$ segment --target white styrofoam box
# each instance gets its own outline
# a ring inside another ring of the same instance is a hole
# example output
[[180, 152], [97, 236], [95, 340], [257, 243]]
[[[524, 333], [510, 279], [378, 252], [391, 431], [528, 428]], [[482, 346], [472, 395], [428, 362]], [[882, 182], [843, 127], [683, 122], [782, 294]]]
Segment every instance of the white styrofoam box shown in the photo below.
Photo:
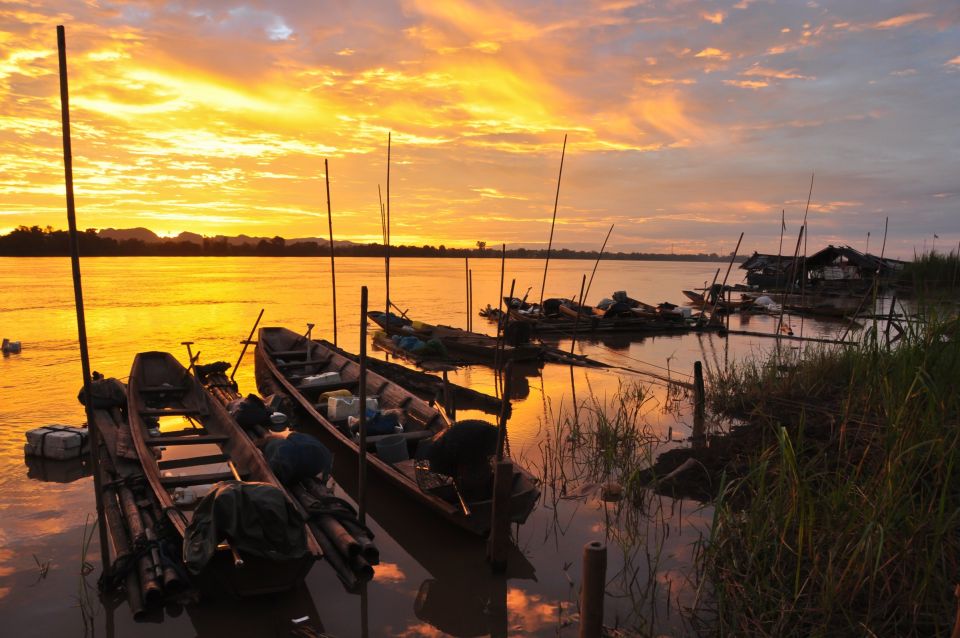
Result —
[[26, 455], [61, 460], [74, 459], [85, 453], [88, 448], [87, 429], [61, 425], [50, 425], [31, 430], [26, 433], [27, 442], [24, 449]]
[[201, 484], [182, 487], [176, 487], [173, 492], [172, 497], [174, 503], [186, 507], [194, 504], [208, 494], [215, 486], [215, 484]]
[[299, 384], [300, 389], [320, 388], [339, 383], [341, 382], [341, 378], [340, 373], [335, 371], [304, 377]]
[[[327, 415], [329, 419], [336, 420], [341, 420], [346, 419], [351, 416], [359, 417], [360, 404], [359, 397], [354, 396], [348, 397], [329, 397], [327, 405]], [[368, 411], [378, 411], [378, 403], [377, 398], [366, 398], [366, 406]]]

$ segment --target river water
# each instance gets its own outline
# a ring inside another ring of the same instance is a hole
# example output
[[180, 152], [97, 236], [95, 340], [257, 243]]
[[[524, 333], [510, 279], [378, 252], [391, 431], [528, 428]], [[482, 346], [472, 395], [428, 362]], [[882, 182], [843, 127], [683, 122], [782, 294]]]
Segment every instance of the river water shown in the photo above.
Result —
[[[694, 502], [648, 496], [629, 502], [605, 503], [599, 496], [605, 466], [569, 436], [570, 420], [589, 421], [591, 405], [613, 403], [620, 388], [638, 388], [629, 419], [652, 443], [628, 461], [642, 466], [657, 450], [691, 436], [690, 397], [656, 378], [633, 374], [630, 369], [688, 381], [695, 360], [713, 368], [772, 347], [773, 339], [751, 336], [691, 335], [630, 340], [621, 336], [576, 343], [577, 350], [621, 369], [591, 370], [554, 365], [517, 379], [508, 436], [512, 456], [545, 481], [541, 504], [516, 534], [517, 545], [506, 574], [493, 574], [484, 562], [484, 545], [437, 521], [410, 516], [401, 503], [371, 487], [370, 521], [383, 559], [363, 594], [346, 593], [327, 564], [316, 563], [300, 590], [285, 596], [239, 603], [227, 599], [167, 608], [146, 623], [135, 623], [123, 601], [101, 600], [94, 594], [99, 565], [96, 533], [84, 554], [84, 527], [96, 517], [92, 481], [81, 464], [26, 463], [23, 453], [24, 431], [51, 423], [80, 425], [85, 417], [76, 397], [81, 378], [70, 264], [66, 258], [0, 259], [0, 336], [23, 342], [23, 353], [0, 358], [0, 618], [3, 635], [198, 636], [287, 636], [294, 618], [310, 617], [303, 625], [336, 636], [381, 636], [576, 635], [582, 547], [591, 540], [604, 540], [608, 548], [605, 624], [641, 634], [686, 635], [693, 631], [683, 612], [697, 596], [689, 565], [712, 512]], [[314, 336], [333, 337], [329, 260], [286, 258], [85, 258], [82, 267], [91, 368], [125, 380], [135, 352], [167, 350], [186, 360], [183, 341], [191, 341], [202, 362], [235, 361], [260, 309], [265, 309], [262, 323], [305, 332], [307, 322], [315, 324]], [[394, 259], [391, 264], [391, 299], [416, 319], [462, 327], [466, 322], [465, 262], [452, 259]], [[622, 290], [649, 303], [684, 301], [681, 291], [709, 283], [720, 263], [602, 261], [588, 301]], [[383, 261], [355, 257], [336, 261], [339, 346], [357, 352], [360, 287], [367, 285], [373, 309], [384, 301]], [[551, 263], [545, 295], [575, 297], [593, 262], [557, 259]], [[500, 282], [499, 259], [473, 259], [474, 310], [497, 301]], [[538, 299], [544, 264], [542, 260], [508, 260], [505, 287], [515, 278], [517, 295]], [[497, 386], [491, 370], [474, 366], [451, 373], [454, 381], [494, 395]], [[772, 334], [776, 317], [733, 316], [730, 328]], [[252, 350], [236, 372], [241, 392], [255, 392]], [[844, 323], [806, 321], [806, 334], [828, 336], [844, 331]], [[494, 326], [475, 316], [473, 328], [493, 334]], [[335, 477], [350, 491], [354, 478], [335, 470]]]

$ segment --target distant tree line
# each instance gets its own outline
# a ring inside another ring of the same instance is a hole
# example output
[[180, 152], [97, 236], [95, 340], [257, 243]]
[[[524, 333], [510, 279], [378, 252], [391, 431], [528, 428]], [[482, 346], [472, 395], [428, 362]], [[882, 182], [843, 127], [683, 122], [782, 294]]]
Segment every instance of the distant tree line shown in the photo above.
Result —
[[[329, 256], [328, 244], [309, 241], [288, 244], [280, 236], [254, 243], [232, 244], [225, 238], [204, 238], [202, 244], [186, 241], [174, 241], [148, 242], [138, 239], [119, 240], [98, 235], [96, 229], [88, 229], [78, 233], [79, 253], [83, 256], [258, 256], [284, 257]], [[69, 233], [64, 230], [55, 230], [51, 227], [20, 226], [6, 235], [0, 235], [0, 256], [66, 256], [70, 254]], [[418, 246], [390, 245], [389, 250], [391, 257], [500, 257], [500, 250], [487, 248], [486, 242], [477, 242], [477, 248], [448, 248], [443, 245], [436, 247], [429, 245]], [[603, 259], [620, 260], [696, 261], [716, 261], [730, 258], [716, 253], [687, 254], [629, 253], [604, 253]], [[383, 244], [335, 244], [334, 255], [347, 257], [383, 257], [385, 252]], [[551, 259], [596, 259], [598, 251], [576, 251], [568, 249], [552, 249]], [[546, 249], [511, 248], [506, 251], [509, 258], [545, 258]]]

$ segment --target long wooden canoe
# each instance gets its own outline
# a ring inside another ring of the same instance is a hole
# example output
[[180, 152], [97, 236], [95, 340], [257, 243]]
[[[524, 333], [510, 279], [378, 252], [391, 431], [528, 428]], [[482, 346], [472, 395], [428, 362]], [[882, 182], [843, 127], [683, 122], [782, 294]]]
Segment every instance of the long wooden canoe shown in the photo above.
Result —
[[[493, 497], [460, 503], [459, 494], [453, 481], [431, 471], [415, 459], [418, 442], [431, 438], [449, 426], [440, 411], [397, 384], [368, 369], [366, 383], [367, 397], [377, 397], [380, 410], [401, 408], [405, 415], [404, 433], [367, 437], [369, 468], [400, 493], [445, 519], [471, 532], [482, 535], [489, 531]], [[258, 385], [263, 385], [267, 379], [284, 390], [324, 432], [333, 451], [359, 457], [359, 444], [349, 432], [347, 422], [328, 418], [327, 405], [317, 402], [321, 393], [344, 388], [357, 396], [359, 388], [359, 364], [339, 353], [285, 328], [265, 327], [260, 329], [255, 356]], [[515, 463], [510, 513], [511, 522], [524, 523], [536, 504], [540, 493], [536, 478]], [[405, 441], [407, 459], [391, 462], [377, 455], [377, 443], [392, 435]], [[318, 387], [304, 378], [329, 372], [339, 373], [340, 382]], [[268, 394], [272, 388], [260, 387], [261, 393]]]
[[[196, 378], [168, 352], [147, 352], [136, 355], [130, 374], [128, 388], [128, 415], [132, 438], [148, 483], [170, 521], [181, 536], [191, 519], [193, 508], [177, 505], [172, 497], [174, 488], [233, 480], [267, 483], [287, 493], [272, 472], [259, 450], [220, 404], [212, 399]], [[241, 567], [229, 545], [222, 544], [201, 577], [209, 575], [241, 596], [256, 595], [288, 591], [299, 583], [322, 552], [310, 529], [305, 527], [308, 553], [296, 559], [274, 560], [243, 554]]]
[[[422, 323], [418, 322], [415, 326], [413, 321], [393, 314], [387, 315], [382, 312], [374, 311], [368, 313], [368, 318], [389, 335], [412, 335], [424, 341], [436, 339], [442, 343], [454, 359], [461, 358], [465, 360], [486, 363], [492, 363], [497, 361], [498, 340], [490, 336], [447, 326]], [[502, 344], [501, 361], [529, 361], [538, 359], [542, 353], [542, 349], [533, 343], [516, 346]]]

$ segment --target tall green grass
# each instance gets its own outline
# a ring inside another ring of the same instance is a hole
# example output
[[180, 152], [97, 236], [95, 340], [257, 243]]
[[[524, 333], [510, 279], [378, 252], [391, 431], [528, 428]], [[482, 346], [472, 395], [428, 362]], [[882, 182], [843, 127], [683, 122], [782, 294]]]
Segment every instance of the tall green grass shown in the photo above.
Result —
[[956, 612], [954, 589], [960, 578], [960, 336], [958, 323], [929, 317], [926, 324], [914, 323], [893, 347], [876, 330], [869, 331], [859, 346], [834, 349], [817, 348], [797, 354], [777, 354], [711, 373], [710, 401], [715, 412], [744, 419], [756, 429], [756, 446], [737, 475], [728, 478], [717, 500], [711, 535], [698, 557], [701, 574], [711, 594], [707, 616], [714, 632], [729, 636], [949, 636]]
[[915, 256], [913, 261], [908, 263], [902, 273], [901, 281], [912, 287], [917, 294], [927, 295], [945, 291], [954, 292], [960, 289], [960, 256], [955, 249], [948, 253], [936, 252], [931, 251]]

